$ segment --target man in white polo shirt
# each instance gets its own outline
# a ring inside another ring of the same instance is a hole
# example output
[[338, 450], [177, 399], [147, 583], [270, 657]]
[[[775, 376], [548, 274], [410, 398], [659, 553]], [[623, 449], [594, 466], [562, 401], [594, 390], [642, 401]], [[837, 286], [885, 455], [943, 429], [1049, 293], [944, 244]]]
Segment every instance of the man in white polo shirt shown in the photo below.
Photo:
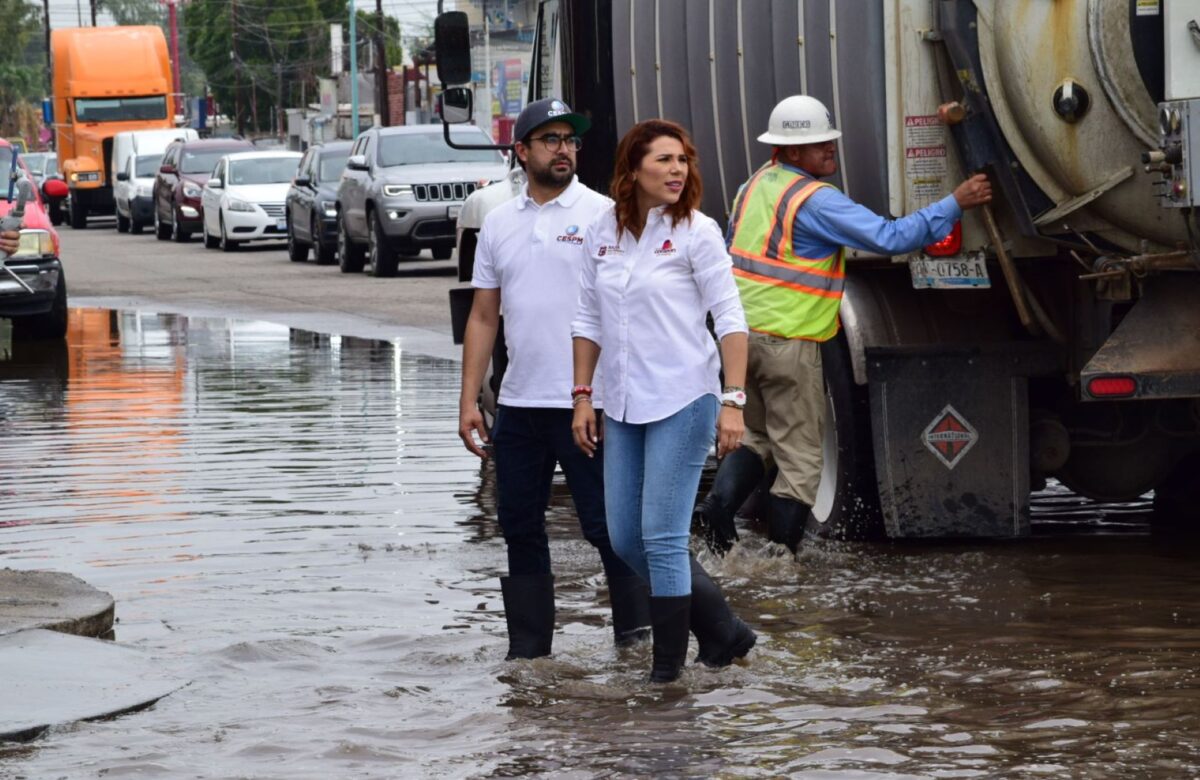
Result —
[[[474, 301], [465, 332], [459, 434], [468, 449], [482, 458], [489, 457], [485, 447], [490, 442], [496, 465], [499, 522], [506, 541], [509, 575], [500, 579], [509, 634], [508, 658], [534, 658], [550, 654], [554, 627], [554, 591], [545, 518], [556, 463], [562, 466], [585, 538], [598, 550], [608, 582], [616, 643], [623, 646], [649, 634], [649, 592], [644, 582], [612, 551], [606, 525], [601, 457], [589, 458], [575, 446], [571, 430], [573, 369], [571, 323], [577, 306], [584, 230], [593, 218], [611, 205], [609, 200], [576, 180], [576, 153], [591, 122], [555, 98], [528, 104], [514, 126], [515, 152], [528, 180], [519, 195], [488, 213], [479, 235], [473, 274]], [[496, 418], [490, 437], [476, 402], [495, 340], [502, 312], [509, 362], [501, 383]], [[595, 407], [602, 407], [597, 381]]]

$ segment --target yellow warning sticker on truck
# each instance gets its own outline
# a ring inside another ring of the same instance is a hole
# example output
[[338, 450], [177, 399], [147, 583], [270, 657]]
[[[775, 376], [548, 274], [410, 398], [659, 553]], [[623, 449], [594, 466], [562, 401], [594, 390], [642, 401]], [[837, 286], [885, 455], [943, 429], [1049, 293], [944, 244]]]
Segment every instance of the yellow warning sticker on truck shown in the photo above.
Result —
[[1156, 16], [1160, 15], [1160, 0], [1136, 0], [1136, 16]]

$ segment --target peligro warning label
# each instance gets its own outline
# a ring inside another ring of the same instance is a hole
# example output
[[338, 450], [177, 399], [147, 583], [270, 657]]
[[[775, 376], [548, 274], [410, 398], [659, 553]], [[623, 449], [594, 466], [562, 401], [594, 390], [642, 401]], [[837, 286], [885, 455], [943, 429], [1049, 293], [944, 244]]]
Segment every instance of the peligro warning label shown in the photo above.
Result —
[[946, 179], [948, 170], [945, 129], [936, 115], [911, 115], [905, 117], [905, 175], [908, 204], [910, 209], [921, 208], [942, 198], [948, 192]]

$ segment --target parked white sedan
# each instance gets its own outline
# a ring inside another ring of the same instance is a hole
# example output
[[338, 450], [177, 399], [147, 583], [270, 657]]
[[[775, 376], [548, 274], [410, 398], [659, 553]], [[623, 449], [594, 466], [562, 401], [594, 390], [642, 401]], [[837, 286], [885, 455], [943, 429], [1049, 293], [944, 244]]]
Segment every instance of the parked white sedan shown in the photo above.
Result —
[[233, 251], [246, 241], [286, 239], [285, 199], [292, 180], [296, 174], [301, 154], [296, 152], [276, 151], [255, 151], [229, 154], [220, 159], [202, 193], [202, 203], [205, 247]]

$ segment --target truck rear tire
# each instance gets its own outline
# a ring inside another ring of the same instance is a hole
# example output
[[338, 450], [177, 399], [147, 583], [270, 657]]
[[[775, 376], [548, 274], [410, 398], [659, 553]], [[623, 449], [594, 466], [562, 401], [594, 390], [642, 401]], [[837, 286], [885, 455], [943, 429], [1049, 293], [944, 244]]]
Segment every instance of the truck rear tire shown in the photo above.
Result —
[[1154, 533], [1172, 534], [1200, 535], [1200, 484], [1196, 479], [1200, 464], [1200, 454], [1192, 454], [1182, 459], [1165, 481], [1156, 487], [1151, 522]]
[[885, 535], [875, 471], [868, 388], [855, 385], [848, 344], [844, 332], [822, 344], [821, 353], [826, 385], [826, 417], [824, 429], [823, 470], [816, 501], [807, 522], [806, 533], [819, 538], [858, 541], [878, 539]]

